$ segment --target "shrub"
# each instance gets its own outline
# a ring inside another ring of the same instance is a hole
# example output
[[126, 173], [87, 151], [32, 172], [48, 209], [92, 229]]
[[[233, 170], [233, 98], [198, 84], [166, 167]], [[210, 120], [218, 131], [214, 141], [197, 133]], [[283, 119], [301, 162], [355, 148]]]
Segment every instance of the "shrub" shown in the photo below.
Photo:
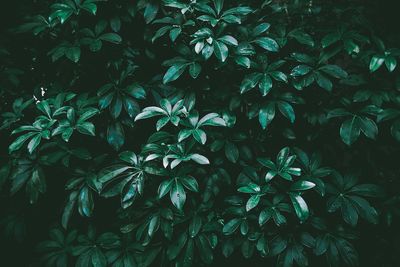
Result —
[[[62, 0], [54, 1], [27, 2], [16, 9], [25, 17], [23, 22], [3, 33], [4, 41], [1, 46], [2, 147], [0, 177], [4, 197], [11, 191], [2, 225], [6, 234], [34, 243], [39, 254], [26, 261], [41, 266], [197, 266], [243, 262], [251, 265], [272, 263], [276, 266], [341, 266], [388, 266], [397, 259], [390, 244], [395, 238], [390, 231], [398, 221], [398, 188], [396, 158], [400, 136], [400, 100], [397, 62], [400, 50], [377, 34], [377, 28], [363, 15], [365, 10], [355, 1], [299, 1], [147, 0], [133, 1]], [[36, 238], [30, 233], [39, 228]]]

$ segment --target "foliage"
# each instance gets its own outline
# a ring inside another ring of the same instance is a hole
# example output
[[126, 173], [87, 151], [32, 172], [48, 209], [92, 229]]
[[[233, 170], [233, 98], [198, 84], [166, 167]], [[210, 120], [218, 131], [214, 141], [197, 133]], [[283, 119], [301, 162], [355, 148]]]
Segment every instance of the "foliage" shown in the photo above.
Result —
[[[398, 152], [400, 138], [399, 49], [379, 34], [377, 27], [370, 25], [357, 1], [268, 0], [264, 1], [180, 0], [101, 1], [97, 0], [56, 0], [24, 3], [23, 19], [5, 31], [0, 40], [0, 82], [2, 151], [1, 155], [0, 186], [8, 204], [2, 225], [7, 235], [21, 242], [30, 229], [29, 210], [41, 207], [48, 215], [37, 215], [35, 219], [42, 229], [35, 243], [37, 254], [29, 265], [93, 267], [112, 266], [190, 266], [219, 265], [242, 260], [248, 265], [271, 263], [275, 266], [389, 266], [390, 261], [399, 262], [398, 253], [379, 245], [391, 243], [394, 238], [390, 233], [399, 220], [399, 184], [395, 156]], [[388, 264], [382, 263], [382, 257], [386, 257]]]

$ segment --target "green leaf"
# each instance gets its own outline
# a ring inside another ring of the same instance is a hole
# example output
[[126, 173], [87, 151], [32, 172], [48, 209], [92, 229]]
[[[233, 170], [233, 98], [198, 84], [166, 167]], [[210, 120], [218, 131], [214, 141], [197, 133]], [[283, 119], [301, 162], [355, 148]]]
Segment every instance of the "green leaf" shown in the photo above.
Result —
[[268, 37], [259, 37], [261, 38], [257, 38], [254, 42], [262, 48], [268, 51], [273, 52], [278, 52], [279, 50], [279, 46], [277, 42], [273, 39]]
[[268, 94], [272, 87], [272, 81], [270, 76], [265, 74], [264, 74], [260, 81], [259, 85], [260, 91], [264, 97], [265, 96]]
[[346, 110], [342, 108], [337, 108], [339, 109], [333, 109], [328, 112], [327, 117], [329, 119], [337, 117], [342, 117], [347, 116], [352, 114]]
[[343, 122], [340, 128], [340, 135], [344, 143], [348, 145], [350, 145], [354, 143], [358, 138], [360, 134], [360, 122], [358, 117], [357, 116], [353, 116], [352, 118], [347, 120]]
[[121, 206], [124, 210], [125, 209], [131, 206], [133, 203], [138, 193], [138, 185], [136, 181], [134, 179], [133, 181], [126, 183], [122, 189], [121, 196]]
[[85, 121], [91, 118], [100, 112], [99, 111], [99, 110], [95, 108], [91, 108], [87, 110], [79, 117], [79, 118], [77, 122], [77, 123]]
[[271, 248], [270, 246], [271, 251], [271, 255], [277, 255], [281, 253], [287, 248], [288, 244], [288, 243], [287, 239], [283, 238], [283, 237], [279, 235], [277, 236], [271, 240]]
[[371, 139], [375, 139], [378, 133], [378, 128], [375, 122], [367, 117], [360, 117], [359, 120], [359, 126], [361, 130], [364, 134], [367, 137]]
[[51, 109], [48, 101], [46, 100], [42, 101], [40, 101], [40, 102], [36, 104], [36, 107], [44, 114], [48, 117], [51, 118]]
[[260, 195], [252, 195], [248, 200], [246, 204], [246, 211], [249, 211], [257, 206], [260, 200]]
[[161, 115], [168, 115], [168, 113], [164, 110], [158, 107], [145, 107], [141, 113], [140, 113], [135, 117], [135, 121], [143, 119], [145, 119]]
[[135, 83], [129, 86], [125, 89], [129, 95], [137, 99], [145, 99], [146, 97], [146, 92], [144, 88], [138, 84]]
[[145, 21], [148, 25], [150, 22], [154, 20], [158, 12], [159, 7], [158, 3], [154, 2], [147, 2], [147, 4], [145, 8], [143, 16], [144, 16], [145, 20]]
[[204, 126], [226, 126], [226, 123], [224, 119], [219, 117], [220, 116], [216, 113], [209, 113], [199, 120], [197, 125], [199, 126], [197, 127]]
[[385, 194], [384, 193], [382, 189], [376, 185], [372, 184], [358, 184], [360, 185], [356, 185], [349, 190], [349, 192], [356, 194], [360, 196], [371, 197], [381, 197]]
[[301, 191], [308, 190], [316, 186], [316, 184], [312, 182], [304, 180], [299, 180], [291, 185], [290, 190], [293, 191]]
[[106, 257], [104, 255], [101, 251], [100, 249], [96, 248], [93, 252], [91, 256], [91, 259], [93, 266], [106, 267], [107, 263]]
[[110, 112], [111, 116], [115, 119], [118, 118], [122, 110], [122, 101], [120, 97], [115, 97], [113, 102], [110, 107]]
[[26, 141], [33, 136], [37, 134], [36, 132], [29, 132], [31, 133], [27, 133], [18, 137], [14, 142], [10, 144], [9, 148], [9, 152], [10, 154], [15, 151], [19, 150]]
[[299, 65], [292, 69], [290, 75], [295, 77], [299, 76], [303, 76], [309, 73], [313, 69], [310, 66], [306, 65]]
[[102, 41], [97, 39], [90, 43], [89, 48], [92, 52], [96, 52], [100, 50], [101, 50], [103, 44]]
[[252, 30], [252, 35], [255, 36], [257, 36], [265, 32], [269, 29], [271, 25], [268, 23], [262, 23], [258, 25]]
[[27, 146], [28, 150], [28, 151], [31, 155], [36, 148], [37, 148], [40, 143], [42, 138], [41, 134], [36, 134], [36, 135], [32, 137], [32, 138], [28, 144]]
[[86, 186], [82, 188], [79, 194], [78, 204], [78, 208], [79, 212], [82, 216], [91, 217], [93, 210], [94, 206], [93, 197], [90, 189]]
[[170, 192], [170, 197], [171, 201], [176, 208], [180, 210], [182, 210], [184, 205], [186, 201], [186, 193], [181, 183], [180, 183], [176, 178], [172, 184], [172, 186]]
[[318, 85], [324, 89], [330, 92], [332, 89], [333, 85], [331, 81], [326, 77], [322, 74], [318, 72], [315, 72], [315, 74], [316, 80]]
[[134, 166], [138, 164], [138, 158], [134, 152], [128, 151], [124, 151], [119, 154], [120, 159], [125, 162], [129, 163], [130, 165]]
[[160, 183], [158, 190], [158, 197], [161, 198], [167, 194], [171, 190], [172, 186], [172, 185], [174, 181], [173, 179], [169, 179], [171, 180], [167, 180]]
[[158, 216], [153, 216], [150, 221], [148, 230], [148, 234], [150, 237], [153, 236], [153, 235], [158, 229], [160, 225], [160, 217]]
[[262, 128], [262, 129], [266, 129], [269, 124], [271, 123], [275, 116], [275, 104], [273, 103], [269, 103], [269, 104], [259, 110], [259, 122]]
[[327, 250], [329, 245], [329, 236], [328, 234], [324, 234], [324, 235], [319, 236], [316, 238], [315, 253], [315, 254], [319, 256], [320, 255], [324, 254]]
[[371, 72], [373, 72], [379, 69], [385, 61], [385, 59], [379, 56], [376, 55], [372, 57], [370, 63], [369, 68]]
[[204, 236], [206, 235], [200, 234], [196, 240], [195, 238], [196, 247], [197, 247], [199, 251], [200, 257], [204, 263], [209, 264], [211, 264], [213, 260], [213, 255], [210, 243], [206, 237]]
[[261, 211], [259, 215], [258, 221], [260, 226], [264, 225], [266, 222], [272, 218], [272, 211], [270, 209], [266, 209], [262, 211]]
[[353, 226], [354, 226], [357, 224], [358, 220], [358, 214], [356, 208], [352, 202], [346, 198], [343, 198], [342, 204], [341, 207], [342, 215], [345, 222]]
[[171, 41], [175, 42], [178, 37], [181, 33], [182, 32], [182, 28], [180, 27], [176, 27], [178, 28], [174, 28], [170, 30], [169, 36], [171, 40]]
[[234, 163], [236, 163], [239, 157], [239, 150], [237, 146], [231, 142], [227, 141], [225, 145], [225, 150], [224, 148], [226, 158], [230, 161]]
[[385, 64], [387, 68], [390, 72], [393, 72], [397, 65], [397, 61], [395, 57], [391, 56], [387, 56], [385, 59]]
[[126, 97], [125, 99], [124, 97], [124, 107], [126, 111], [131, 118], [134, 118], [140, 112], [140, 108], [138, 104], [135, 100]]
[[235, 57], [235, 61], [237, 64], [242, 66], [246, 68], [250, 68], [251, 64], [251, 62], [249, 58], [244, 56], [237, 56], [239, 57]]
[[338, 249], [342, 258], [346, 265], [351, 266], [357, 266], [359, 265], [358, 260], [358, 255], [354, 248], [349, 242], [344, 239], [340, 238], [340, 240], [339, 238], [336, 245], [335, 245]]
[[183, 265], [185, 267], [192, 266], [193, 262], [194, 254], [194, 243], [193, 239], [189, 239], [187, 243], [186, 249], [184, 254]]
[[241, 251], [244, 258], [248, 259], [252, 257], [254, 250], [254, 245], [250, 243], [250, 241], [249, 240], [245, 240], [242, 244], [241, 247]]
[[207, 136], [205, 132], [202, 130], [198, 129], [194, 131], [193, 130], [193, 134], [194, 140], [195, 138], [198, 143], [199, 141], [199, 143], [204, 145], [207, 141]]
[[190, 156], [189, 158], [199, 164], [203, 164], [202, 165], [206, 164], [210, 164], [209, 160], [204, 156], [196, 153], [191, 155]]
[[368, 222], [375, 224], [379, 223], [379, 217], [378, 213], [375, 208], [372, 207], [368, 201], [360, 197], [356, 196], [350, 196], [349, 198], [353, 203], [361, 217], [365, 218]]
[[187, 236], [186, 232], [182, 232], [178, 237], [179, 238], [174, 239], [172, 243], [168, 246], [166, 253], [169, 260], [172, 260], [176, 258], [182, 250], [185, 245], [187, 240]]
[[215, 0], [214, 3], [215, 9], [218, 15], [219, 13], [220, 15], [220, 13], [222, 9], [224, 4], [224, 0]]
[[70, 60], [76, 63], [79, 61], [81, 53], [81, 51], [80, 47], [70, 47], [72, 48], [68, 48], [65, 52], [66, 57]]
[[270, 160], [266, 158], [257, 158], [257, 161], [262, 165], [270, 169], [276, 169], [276, 167], [274, 163]]
[[312, 47], [314, 46], [314, 42], [312, 37], [304, 31], [297, 29], [292, 31], [287, 35], [291, 37], [292, 37], [298, 41], [299, 43], [311, 46]]
[[240, 86], [240, 93], [242, 94], [255, 87], [259, 82], [262, 77], [263, 74], [259, 73], [253, 73], [251, 74], [246, 76], [242, 82]]
[[111, 29], [115, 32], [118, 32], [120, 30], [121, 26], [121, 21], [119, 17], [114, 17], [110, 19], [110, 25]]
[[201, 71], [201, 65], [198, 63], [195, 62], [191, 64], [189, 68], [189, 73], [192, 78], [196, 79], [200, 73]]
[[98, 6], [94, 3], [91, 3], [91, 1], [84, 1], [84, 2], [81, 6], [81, 8], [87, 11], [93, 15], [96, 15], [97, 7]]
[[206, 44], [202, 50], [201, 51], [202, 55], [205, 60], [208, 60], [210, 58], [214, 51], [214, 46], [208, 45]]
[[259, 193], [261, 190], [260, 186], [256, 184], [252, 183], [249, 183], [248, 185], [238, 188], [237, 192], [248, 193]]
[[339, 79], [344, 78], [345, 78], [348, 76], [347, 72], [346, 72], [340, 67], [336, 65], [325, 65], [318, 69], [324, 72], [329, 75]]
[[226, 235], [230, 235], [234, 233], [238, 228], [242, 221], [242, 220], [238, 218], [234, 218], [228, 222], [223, 226], [223, 233]]
[[61, 223], [65, 230], [66, 228], [67, 230], [68, 223], [71, 217], [77, 200], [78, 195], [78, 191], [74, 191], [70, 193], [67, 204], [66, 204], [62, 215], [62, 219]]
[[324, 36], [321, 42], [322, 43], [322, 47], [325, 48], [331, 45], [340, 40], [341, 37], [339, 33], [337, 32], [332, 32], [334, 33], [330, 33]]
[[108, 169], [103, 170], [101, 174], [99, 175], [98, 180], [103, 183], [107, 183], [108, 182], [114, 178], [121, 174], [127, 170], [131, 168], [132, 167], [126, 166], [117, 165]]
[[189, 64], [190, 63], [185, 63], [183, 64], [177, 64], [173, 65], [168, 69], [163, 78], [163, 83], [166, 84], [166, 83], [174, 81], [180, 77], [183, 73]]
[[182, 182], [183, 186], [189, 190], [194, 192], [198, 192], [199, 190], [199, 186], [196, 179], [194, 177], [190, 176], [186, 176], [179, 180]]
[[293, 179], [291, 175], [287, 172], [278, 172], [278, 175], [284, 179], [290, 181], [294, 180]]
[[111, 103], [113, 99], [114, 95], [113, 91], [112, 93], [107, 94], [103, 96], [99, 99], [99, 107], [100, 109], [104, 109], [108, 107]]
[[281, 149], [277, 155], [276, 160], [277, 164], [279, 167], [280, 168], [284, 166], [284, 165], [287, 161], [289, 157], [290, 150], [289, 147], [285, 147]]
[[123, 145], [125, 142], [125, 136], [124, 131], [122, 126], [119, 122], [114, 124], [109, 125], [108, 129], [107, 130], [107, 140], [108, 142], [114, 149], [118, 151]]
[[289, 196], [291, 200], [297, 216], [302, 222], [306, 220], [309, 216], [309, 210], [307, 205], [303, 198], [298, 194], [289, 192]]
[[228, 56], [228, 47], [223, 43], [218, 41], [214, 41], [213, 46], [214, 44], [214, 52], [216, 56], [221, 62], [225, 62]]
[[157, 30], [155, 34], [153, 35], [152, 40], [153, 43], [159, 38], [166, 34], [166, 33], [172, 29], [172, 26], [164, 26]]
[[277, 171], [271, 170], [273, 171], [269, 171], [266, 173], [265, 180], [267, 182], [268, 182], [274, 178], [278, 173]]
[[193, 238], [198, 234], [200, 230], [202, 225], [202, 221], [200, 216], [195, 215], [192, 219], [189, 225], [189, 229], [188, 227], [190, 237]]
[[156, 124], [156, 130], [159, 131], [170, 121], [170, 118], [168, 117], [163, 117], [159, 119]]
[[277, 104], [280, 111], [285, 117], [289, 119], [291, 123], [294, 123], [295, 119], [295, 115], [294, 111], [292, 107], [289, 103], [283, 101], [279, 101]]
[[238, 41], [232, 36], [228, 35], [224, 35], [224, 36], [218, 38], [218, 41], [220, 41], [226, 44], [227, 45], [236, 46], [238, 45]]
[[287, 83], [288, 82], [288, 78], [287, 75], [280, 71], [274, 71], [270, 73], [271, 77], [276, 80], [279, 81]]
[[89, 135], [94, 136], [95, 136], [95, 127], [93, 123], [89, 122], [83, 122], [76, 125], [77, 129], [80, 133]]

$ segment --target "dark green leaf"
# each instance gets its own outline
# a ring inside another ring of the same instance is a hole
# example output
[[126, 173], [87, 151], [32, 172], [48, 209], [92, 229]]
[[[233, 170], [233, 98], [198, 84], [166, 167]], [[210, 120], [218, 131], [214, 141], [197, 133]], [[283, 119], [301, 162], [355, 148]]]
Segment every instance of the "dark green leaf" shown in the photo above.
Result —
[[299, 195], [295, 193], [289, 193], [290, 198], [291, 200], [297, 216], [300, 220], [301, 221], [306, 221], [309, 216], [309, 210], [307, 205], [303, 198]]
[[170, 192], [170, 199], [174, 206], [180, 210], [182, 210], [184, 205], [186, 201], [186, 193], [182, 185], [179, 181], [175, 179], [176, 180], [172, 182], [172, 186]]
[[254, 42], [262, 48], [266, 50], [271, 52], [275, 52], [279, 51], [279, 46], [277, 42], [271, 38], [267, 37], [261, 37], [257, 39]]

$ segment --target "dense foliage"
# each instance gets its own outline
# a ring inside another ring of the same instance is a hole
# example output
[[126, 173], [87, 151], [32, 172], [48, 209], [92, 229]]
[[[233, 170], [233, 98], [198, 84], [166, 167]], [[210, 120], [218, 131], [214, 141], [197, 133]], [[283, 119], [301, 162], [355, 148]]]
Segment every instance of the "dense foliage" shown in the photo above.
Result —
[[[400, 136], [400, 108], [399, 43], [365, 16], [366, 8], [357, 1], [267, 0], [263, 1], [183, 0], [149, 0], [127, 1], [76, 0], [34, 1], [24, 0], [8, 11], [17, 14], [0, 36], [1, 151], [0, 156], [1, 220], [3, 256], [11, 261], [7, 266], [60, 266], [95, 267], [196, 266], [238, 264], [245, 266], [395, 266], [400, 262], [398, 243], [400, 189], [398, 159]], [[18, 257], [12, 257], [10, 252], [17, 252]]]

